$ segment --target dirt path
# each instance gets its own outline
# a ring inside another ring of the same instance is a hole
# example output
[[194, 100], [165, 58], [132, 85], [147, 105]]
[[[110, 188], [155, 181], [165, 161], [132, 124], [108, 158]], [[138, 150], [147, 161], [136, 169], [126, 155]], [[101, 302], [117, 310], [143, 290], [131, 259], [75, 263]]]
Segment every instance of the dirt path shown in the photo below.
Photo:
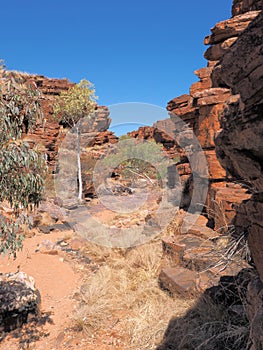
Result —
[[[4, 273], [9, 272], [23, 271], [34, 278], [36, 287], [39, 289], [41, 297], [41, 310], [43, 314], [43, 326], [39, 326], [37, 330], [26, 330], [24, 335], [23, 328], [18, 336], [17, 332], [8, 334], [0, 343], [0, 349], [6, 350], [29, 349], [39, 350], [64, 349], [74, 349], [76, 344], [78, 349], [88, 348], [81, 344], [80, 333], [72, 334], [72, 330], [69, 331], [72, 326], [71, 316], [76, 302], [73, 297], [75, 293], [81, 285], [83, 276], [73, 259], [68, 259], [66, 253], [60, 250], [56, 255], [44, 254], [36, 251], [39, 244], [47, 239], [55, 243], [65, 237], [66, 232], [53, 232], [47, 235], [39, 234], [33, 237], [25, 239], [23, 251], [19, 253], [15, 261], [7, 258], [0, 257], [0, 272]], [[33, 340], [40, 338], [37, 342]]]

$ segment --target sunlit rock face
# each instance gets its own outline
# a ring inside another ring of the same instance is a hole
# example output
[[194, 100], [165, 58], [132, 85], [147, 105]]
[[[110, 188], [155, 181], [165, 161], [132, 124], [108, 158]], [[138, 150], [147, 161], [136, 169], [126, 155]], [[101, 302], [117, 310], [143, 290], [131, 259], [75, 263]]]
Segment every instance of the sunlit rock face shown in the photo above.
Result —
[[[228, 61], [228, 66], [225, 70], [230, 80], [235, 69], [229, 56], [242, 34], [258, 16], [262, 7], [262, 1], [237, 1], [233, 3], [232, 18], [223, 20], [215, 25], [211, 30], [211, 34], [205, 37], [204, 44], [209, 46], [204, 55], [208, 62], [206, 67], [194, 71], [199, 80], [191, 85], [189, 93], [175, 98], [168, 102], [167, 109], [172, 120], [179, 117], [192, 128], [206, 156], [208, 166], [209, 188], [207, 202], [207, 210], [208, 214], [216, 212], [220, 206], [220, 215], [213, 215], [215, 228], [219, 229], [223, 223], [230, 224], [236, 213], [236, 208], [243, 200], [247, 200], [251, 195], [239, 182], [240, 177], [237, 172], [231, 169], [232, 159], [228, 166], [217, 158], [215, 144], [215, 137], [221, 128], [222, 116], [225, 112], [226, 105], [232, 108], [240, 103], [238, 82], [228, 83], [221, 74], [221, 60]], [[181, 158], [177, 168], [183, 182], [190, 190], [189, 181], [191, 182], [191, 168], [184, 152], [180, 152]], [[240, 81], [242, 93], [248, 95], [252, 90], [248, 81]], [[240, 136], [237, 131], [234, 141], [238, 142]], [[255, 69], [260, 62], [254, 62], [256, 58], [252, 58]], [[255, 82], [257, 78], [251, 77], [260, 89], [260, 82]], [[191, 195], [186, 188], [185, 193], [190, 200]], [[254, 104], [255, 96], [251, 97], [250, 103]], [[260, 80], [260, 74], [254, 72]], [[244, 169], [249, 165], [245, 164]], [[239, 71], [238, 76], [242, 76]]]
[[246, 180], [254, 193], [251, 199], [240, 207], [235, 222], [239, 232], [244, 231], [248, 234], [248, 238], [251, 252], [262, 280], [263, 278], [263, 221], [262, 217], [263, 203], [263, 175], [262, 171], [263, 157], [263, 53], [263, 13], [261, 12], [239, 38], [234, 46], [226, 54], [214, 73], [215, 80], [219, 76], [231, 88], [234, 93], [239, 93], [239, 99], [235, 101], [229, 101], [222, 116], [221, 121], [222, 130], [216, 139], [217, 148], [217, 152], [221, 162], [228, 172], [237, 177]]
[[[262, 349], [263, 345], [262, 337], [263, 311], [262, 297], [263, 293], [263, 202], [263, 174], [262, 170], [263, 158], [263, 31], [263, 12], [261, 11], [250, 24], [216, 66], [213, 73], [212, 79], [215, 83], [222, 82], [229, 87], [235, 96], [228, 100], [221, 118], [221, 130], [216, 139], [217, 155], [225, 169], [233, 176], [246, 182], [253, 194], [251, 198], [241, 204], [233, 221], [237, 235], [245, 234], [248, 240], [248, 245], [259, 276], [251, 280], [248, 286], [246, 308], [248, 318], [250, 322], [250, 336], [252, 343], [250, 350]], [[255, 9], [262, 9], [262, 1], [234, 1], [233, 13], [242, 13], [246, 8]]]

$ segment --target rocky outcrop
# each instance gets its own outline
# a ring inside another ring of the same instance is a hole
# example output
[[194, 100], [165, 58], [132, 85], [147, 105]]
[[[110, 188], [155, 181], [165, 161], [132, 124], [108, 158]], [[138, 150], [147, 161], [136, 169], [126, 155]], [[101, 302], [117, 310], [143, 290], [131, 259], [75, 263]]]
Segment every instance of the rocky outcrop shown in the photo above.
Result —
[[[194, 132], [202, 148], [208, 162], [208, 174], [203, 174], [209, 177], [209, 191], [207, 201], [207, 214], [214, 219], [215, 228], [221, 233], [234, 220], [237, 230], [237, 234], [253, 231], [249, 236], [250, 247], [255, 250], [254, 259], [260, 271], [263, 259], [260, 234], [262, 227], [261, 213], [262, 209], [262, 194], [255, 193], [251, 199], [251, 194], [260, 190], [262, 185], [262, 91], [262, 14], [259, 10], [261, 5], [256, 1], [243, 2], [235, 1], [233, 7], [233, 18], [220, 22], [211, 30], [212, 34], [205, 38], [205, 44], [211, 45], [204, 55], [209, 59], [207, 67], [198, 70], [194, 73], [199, 77], [200, 81], [191, 85], [190, 94], [185, 94], [170, 101], [167, 106], [172, 121], [181, 118]], [[173, 261], [185, 268], [186, 257], [190, 256], [180, 238], [174, 237], [164, 243], [164, 251], [174, 250], [176, 257]], [[185, 176], [191, 177], [191, 165], [185, 154], [180, 152], [181, 160], [175, 165], [182, 180]], [[195, 261], [199, 255], [195, 252]], [[216, 153], [216, 143], [219, 147]], [[205, 256], [204, 250], [201, 257]]]
[[137, 130], [130, 132], [128, 132], [128, 136], [137, 139], [141, 139], [146, 141], [150, 141], [154, 140], [155, 142], [163, 145], [164, 155], [172, 159], [178, 158], [180, 150], [175, 140], [171, 135], [166, 133], [165, 130], [169, 129], [172, 133], [172, 128], [175, 128], [174, 123], [172, 123], [170, 119], [165, 119], [167, 120], [162, 120], [157, 122], [152, 126], [147, 126], [141, 127]]
[[208, 288], [217, 284], [222, 276], [233, 275], [237, 274], [241, 269], [249, 266], [241, 257], [229, 260], [227, 252], [231, 244], [231, 238], [226, 236], [220, 236], [215, 231], [208, 227], [209, 221], [204, 216], [196, 214], [191, 214], [187, 219], [185, 211], [180, 211], [175, 219], [177, 222], [183, 219], [186, 220], [183, 225], [187, 225], [187, 220], [191, 220], [195, 217], [195, 223], [186, 233], [182, 234], [184, 228], [179, 225], [175, 228], [175, 223], [171, 222], [171, 231], [168, 226], [166, 233], [172, 231], [172, 235], [163, 237], [162, 241], [164, 261], [163, 262], [163, 268], [159, 276], [160, 285], [172, 293], [184, 295], [193, 294], [203, 292]]
[[[58, 153], [64, 139], [67, 138], [67, 146], [71, 149], [76, 149], [76, 141], [73, 134], [70, 141], [69, 130], [62, 125], [54, 118], [53, 111], [53, 107], [55, 99], [62, 91], [66, 91], [75, 84], [65, 79], [46, 78], [40, 75], [30, 75], [25, 73], [5, 71], [1, 71], [0, 75], [6, 77], [13, 77], [20, 81], [32, 84], [38, 88], [42, 92], [41, 105], [43, 113], [43, 119], [36, 126], [34, 130], [23, 135], [23, 139], [29, 143], [32, 147], [37, 145], [46, 156], [47, 162], [49, 166], [50, 178], [50, 182], [51, 192], [53, 192], [53, 179], [59, 171]], [[95, 162], [103, 153], [103, 149], [110, 144], [115, 143], [119, 140], [112, 132], [108, 131], [109, 126], [111, 121], [108, 108], [104, 106], [96, 106], [93, 117], [88, 121], [83, 123], [82, 128], [81, 142], [82, 150], [82, 159], [85, 164], [85, 169], [89, 169], [83, 174], [84, 182], [84, 196], [94, 196], [94, 189], [92, 185], [92, 166]], [[49, 187], [45, 195], [49, 198]]]
[[[64, 139], [68, 130], [63, 127], [58, 121], [54, 119], [53, 112], [53, 107], [55, 99], [62, 91], [66, 91], [75, 84], [66, 79], [48, 78], [41, 75], [32, 75], [18, 72], [2, 71], [0, 75], [8, 77], [14, 76], [24, 82], [33, 84], [42, 92], [41, 105], [43, 113], [43, 120], [37, 125], [33, 132], [30, 132], [24, 135], [24, 139], [32, 146], [36, 145], [40, 145], [44, 148], [42, 150], [46, 155], [47, 161], [51, 172], [56, 172], [55, 166], [59, 147]], [[117, 137], [112, 133], [107, 130], [109, 127], [111, 121], [108, 108], [104, 106], [97, 106], [95, 112], [95, 117], [93, 118], [93, 122], [88, 124], [86, 130], [84, 130], [82, 139], [87, 141], [83, 142], [89, 147], [109, 143], [117, 142]]]
[[61, 127], [58, 122], [55, 121], [53, 115], [53, 107], [54, 99], [61, 91], [65, 91], [75, 84], [73, 84], [66, 79], [52, 79], [39, 75], [31, 75], [24, 73], [13, 71], [7, 71], [5, 70], [0, 72], [1, 77], [15, 78], [17, 80], [23, 82], [30, 83], [37, 87], [43, 94], [40, 102], [43, 112], [43, 121], [37, 125], [33, 133], [29, 133], [25, 135], [25, 139], [32, 145], [38, 144], [43, 146], [43, 150], [46, 154], [48, 163], [51, 171], [54, 169], [56, 156], [57, 154], [59, 144], [61, 140]]
[[263, 157], [263, 143], [262, 139], [263, 131], [263, 69], [263, 13], [261, 12], [244, 33], [240, 37], [233, 48], [226, 54], [218, 66], [214, 73], [214, 78], [217, 82], [218, 75], [232, 90], [234, 94], [239, 93], [240, 94], [234, 102], [228, 101], [221, 119], [221, 124], [222, 130], [216, 139], [218, 150], [218, 155], [224, 167], [234, 176], [244, 180], [248, 183], [254, 193], [251, 199], [242, 205], [235, 220], [238, 232], [247, 232], [250, 245], [250, 249], [262, 280], [263, 280], [263, 252], [261, 248], [263, 243], [263, 223], [261, 215], [263, 207], [263, 175], [262, 171]]
[[[206, 37], [204, 41], [205, 45], [214, 45], [219, 44], [222, 46], [227, 39], [228, 41], [231, 37], [236, 39], [239, 34], [244, 31], [254, 18], [258, 15], [259, 11], [249, 11], [242, 14], [235, 16], [228, 20], [223, 21], [216, 24], [211, 30], [212, 34]], [[230, 44], [225, 46], [231, 46]]]
[[250, 11], [258, 10], [262, 10], [263, 8], [263, 4], [261, 0], [235, 0], [233, 1], [232, 10], [232, 15], [234, 16]]
[[[205, 44], [211, 45], [204, 55], [209, 60], [208, 67], [197, 71], [200, 81], [192, 85], [189, 95], [183, 95], [170, 101], [167, 108], [171, 114], [171, 119], [177, 116], [187, 123], [194, 131], [206, 155], [208, 164], [210, 185], [207, 206], [215, 220], [215, 228], [227, 226], [231, 223], [235, 228], [234, 239], [242, 240], [243, 249], [247, 243], [256, 269], [244, 269], [235, 276], [241, 266], [234, 267], [227, 271], [223, 269], [227, 276], [221, 276], [218, 285], [206, 290], [205, 294], [212, 298], [214, 302], [232, 308], [240, 309], [250, 323], [250, 334], [244, 347], [248, 350], [263, 350], [263, 304], [262, 300], [263, 292], [263, 178], [262, 166], [263, 162], [263, 26], [262, 0], [234, 0], [231, 19], [219, 23], [211, 30], [212, 34], [205, 38]], [[174, 234], [163, 239], [164, 256], [169, 259], [169, 267], [165, 266], [160, 275], [160, 285], [174, 293], [187, 294], [208, 287], [209, 283], [216, 284], [218, 276], [218, 263], [213, 266], [213, 261], [217, 254], [227, 257], [226, 253], [221, 254], [219, 246], [227, 248], [227, 242], [220, 241], [224, 236], [220, 235], [213, 239], [214, 231], [208, 232], [209, 242], [202, 237], [203, 230], [198, 228], [182, 236], [180, 230], [174, 230]], [[181, 170], [180, 176], [189, 176], [188, 160], [184, 157], [176, 167]], [[211, 257], [212, 243], [216, 243], [219, 237], [219, 245]]]
[[[171, 119], [180, 118], [192, 128], [206, 156], [208, 168], [209, 188], [207, 202], [207, 214], [214, 219], [214, 224], [216, 229], [229, 225], [235, 214], [237, 206], [244, 200], [248, 199], [251, 195], [246, 187], [239, 181], [240, 177], [236, 172], [231, 171], [231, 165], [227, 167], [221, 165], [217, 157], [215, 147], [215, 137], [221, 128], [220, 124], [221, 118], [225, 108], [225, 103], [231, 101], [232, 107], [239, 101], [239, 96], [233, 96], [233, 89], [225, 82], [218, 65], [218, 61], [229, 55], [237, 40], [240, 35], [259, 14], [262, 4], [258, 1], [235, 1], [233, 5], [232, 14], [232, 18], [218, 23], [211, 30], [211, 34], [205, 38], [204, 43], [211, 46], [206, 51], [204, 55], [208, 62], [207, 67], [194, 71], [200, 80], [192, 84], [189, 94], [185, 94], [170, 101], [167, 106]], [[191, 181], [190, 166], [186, 165], [189, 161], [185, 156], [184, 152], [180, 152], [181, 159], [177, 167], [182, 180], [186, 185], [185, 178]], [[244, 94], [248, 95], [251, 90], [248, 76], [246, 82], [242, 80], [242, 87]], [[231, 80], [231, 69], [235, 71], [234, 67], [230, 68], [232, 60], [228, 59], [229, 66], [225, 73]], [[238, 130], [233, 138], [238, 144], [240, 135]], [[251, 70], [257, 66], [258, 62], [250, 62]], [[260, 82], [256, 82], [252, 76], [253, 84], [258, 84], [260, 89]], [[244, 170], [252, 164], [244, 164]], [[236, 82], [233, 82], [232, 87], [236, 86]], [[259, 75], [255, 70], [254, 75]], [[242, 76], [241, 72], [236, 76]], [[254, 103], [252, 99], [250, 103]], [[191, 193], [188, 200], [189, 203]], [[241, 55], [246, 54], [242, 52]]]
[[38, 305], [40, 301], [39, 295], [38, 291], [34, 288], [34, 282], [32, 277], [28, 277], [25, 273], [21, 272], [16, 272], [18, 273], [0, 275], [0, 331], [10, 331], [20, 326], [27, 321], [30, 315], [36, 315], [38, 312]]
[[[248, 284], [246, 312], [251, 325], [250, 334], [252, 345], [250, 349], [257, 350], [263, 348], [262, 334], [263, 330], [263, 305], [262, 301], [263, 289], [263, 221], [262, 217], [263, 207], [263, 174], [262, 170], [263, 158], [263, 56], [263, 12], [260, 12], [248, 27], [240, 36], [233, 47], [226, 53], [213, 72], [213, 77], [214, 84], [222, 82], [229, 87], [235, 96], [228, 100], [221, 118], [221, 124], [222, 130], [216, 138], [217, 152], [219, 158], [225, 169], [232, 175], [245, 181], [251, 189], [253, 194], [251, 198], [241, 204], [233, 221], [237, 235], [246, 234], [250, 251], [259, 275]], [[254, 7], [262, 6], [262, 2], [253, 1], [240, 3], [234, 2], [233, 8], [241, 10], [249, 3]]]

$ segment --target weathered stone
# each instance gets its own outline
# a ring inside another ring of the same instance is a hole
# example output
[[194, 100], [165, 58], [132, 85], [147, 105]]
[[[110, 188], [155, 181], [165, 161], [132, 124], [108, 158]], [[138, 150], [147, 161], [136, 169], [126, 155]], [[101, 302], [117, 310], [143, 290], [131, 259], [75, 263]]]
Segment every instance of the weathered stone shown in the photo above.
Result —
[[206, 289], [210, 288], [218, 284], [220, 278], [219, 276], [215, 276], [211, 271], [207, 270], [208, 271], [202, 271], [198, 273], [196, 281], [196, 287], [198, 291], [204, 293]]
[[212, 72], [213, 68], [213, 66], [209, 66], [211, 67], [207, 67], [201, 68], [199, 69], [194, 71], [194, 74], [200, 78], [201, 80], [207, 78], [209, 78]]
[[206, 162], [205, 159], [201, 161], [201, 159], [199, 156], [199, 152], [196, 152], [196, 156], [192, 158], [191, 162], [191, 166], [192, 168], [200, 177], [219, 180], [220, 179], [225, 179], [226, 175], [226, 172], [220, 163], [216, 156], [216, 153], [214, 149], [210, 149], [212, 150], [208, 150], [202, 151], [206, 158]]
[[[226, 261], [224, 264], [219, 264], [218, 266], [216, 265], [209, 268], [204, 271], [200, 271], [198, 274], [196, 285], [197, 285], [197, 290], [203, 293], [207, 289], [218, 285], [221, 277], [224, 276], [235, 276], [239, 274], [242, 269], [247, 269], [250, 267], [245, 262], [241, 262], [239, 263]], [[243, 309], [244, 311], [244, 306]]]
[[54, 226], [52, 225], [48, 226], [44, 225], [38, 225], [39, 230], [43, 233], [45, 234], [49, 234], [50, 232], [54, 230]]
[[[181, 233], [184, 234], [188, 233], [187, 234], [196, 236], [203, 239], [208, 240], [213, 238], [215, 234], [214, 230], [208, 227], [208, 224], [209, 220], [203, 215], [198, 214], [200, 213], [193, 214], [189, 212], [185, 214], [184, 219], [181, 226]], [[202, 239], [201, 241], [203, 245], [207, 245]], [[199, 246], [198, 244], [195, 246]]]
[[173, 159], [179, 158], [179, 153], [180, 149], [175, 139], [174, 135], [175, 127], [174, 123], [169, 119], [161, 121], [157, 121], [152, 127], [148, 126], [144, 127], [141, 127], [137, 130], [127, 133], [130, 137], [141, 140], [148, 141], [154, 140], [155, 142], [163, 145], [163, 155]]
[[231, 223], [236, 214], [238, 208], [243, 201], [249, 199], [251, 196], [247, 189], [242, 187], [241, 184], [229, 183], [222, 182], [218, 183], [211, 184], [207, 204], [207, 211], [210, 218], [213, 218], [214, 222], [214, 226], [216, 230], [222, 231], [226, 231]]
[[224, 55], [229, 48], [234, 44], [237, 39], [237, 37], [232, 37], [228, 39], [227, 39], [221, 43], [213, 45], [208, 48], [204, 54], [204, 56], [207, 60], [214, 61], [220, 60]]
[[208, 89], [212, 87], [212, 82], [210, 78], [205, 78], [198, 82], [193, 83], [190, 88], [190, 95], [192, 96], [197, 92], [199, 92], [205, 89]]
[[[224, 233], [235, 225], [235, 237], [248, 236], [248, 243], [252, 257], [262, 281], [263, 279], [263, 238], [263, 221], [262, 217], [263, 207], [263, 178], [262, 173], [263, 155], [262, 151], [263, 119], [263, 60], [263, 13], [258, 11], [263, 9], [263, 1], [253, 0], [234, 0], [232, 11], [234, 18], [218, 23], [212, 30], [212, 34], [205, 39], [205, 43], [214, 45], [206, 51], [205, 57], [210, 60], [208, 67], [195, 72], [201, 80], [190, 87], [190, 95], [184, 95], [169, 102], [168, 107], [172, 119], [174, 114], [188, 124], [198, 138], [207, 159], [207, 172], [204, 164], [200, 164], [192, 158], [190, 167], [187, 151], [183, 156], [180, 163], [176, 165], [181, 178], [188, 177], [184, 185], [184, 198], [190, 200], [193, 186], [190, 171], [196, 171], [210, 180], [207, 202], [207, 210], [210, 225], [216, 229], [210, 232], [218, 237], [213, 239], [216, 249], [225, 249], [229, 242], [223, 240], [219, 233]], [[220, 278], [219, 286], [211, 289], [214, 302], [223, 304], [230, 308], [232, 312], [245, 318], [243, 306], [247, 287], [252, 275], [241, 271], [237, 277], [233, 276], [242, 268], [247, 268], [247, 262], [237, 263], [226, 261], [224, 265], [213, 266], [203, 273], [199, 273], [197, 280], [197, 289], [202, 290], [217, 282], [220, 275], [224, 274], [233, 275]], [[216, 262], [210, 260], [210, 248], [197, 245], [190, 248], [178, 237], [169, 239], [165, 249], [175, 256], [176, 263], [192, 269], [203, 269]], [[262, 293], [249, 297], [248, 306], [250, 310], [252, 350], [263, 348], [262, 329], [263, 320]], [[201, 231], [197, 224], [188, 229], [184, 229], [184, 233], [198, 236]], [[173, 278], [166, 277], [167, 284], [173, 289]], [[257, 302], [257, 307], [253, 308], [253, 297]], [[244, 180], [245, 185], [232, 182]], [[219, 165], [218, 156], [224, 168]], [[218, 150], [215, 154], [215, 143]]]
[[174, 237], [164, 237], [162, 240], [162, 245], [164, 254], [168, 255], [171, 259], [173, 264], [178, 265], [179, 265], [182, 259], [184, 251], [186, 248], [186, 244], [181, 241], [177, 239]]
[[10, 331], [19, 327], [24, 323], [26, 323], [30, 315], [36, 315], [38, 312], [38, 305], [40, 301], [39, 294], [34, 285], [34, 281], [32, 277], [28, 277], [25, 273], [21, 272], [5, 274], [0, 274], [0, 331]]
[[230, 96], [230, 93], [229, 89], [223, 88], [211, 88], [196, 93], [192, 96], [196, 101], [196, 105], [199, 106], [212, 105], [225, 102]]
[[232, 87], [234, 91], [240, 93], [243, 102], [247, 108], [254, 105], [262, 100], [262, 95], [261, 93], [263, 77], [262, 67], [263, 63], [262, 46], [263, 41], [262, 26], [261, 26], [263, 15], [262, 12], [251, 24], [248, 31], [240, 35], [238, 42], [229, 50], [228, 50], [220, 64], [220, 69], [215, 71], [213, 75], [213, 80], [216, 80], [218, 75], [220, 75], [220, 79], [224, 81], [227, 85]]
[[39, 252], [43, 254], [56, 255], [58, 255], [58, 253], [61, 249], [62, 248], [58, 245], [49, 240], [43, 240], [38, 246], [36, 252]]
[[80, 250], [86, 247], [88, 242], [88, 240], [84, 238], [80, 237], [75, 237], [77, 238], [73, 238], [69, 241], [69, 245], [72, 250]]
[[68, 214], [66, 210], [62, 208], [62, 204], [59, 200], [59, 198], [54, 198], [54, 200], [50, 199], [49, 201], [41, 201], [39, 205], [38, 210], [36, 215], [40, 218], [38, 224], [47, 225], [51, 225], [55, 223], [60, 220], [61, 221], [65, 220], [66, 219]]
[[185, 250], [184, 253], [182, 260], [183, 262], [183, 267], [184, 267], [191, 270], [197, 271], [201, 271], [209, 268], [216, 264], [220, 260], [220, 256], [215, 253], [215, 250], [212, 254], [213, 244], [208, 244], [207, 242], [206, 246], [195, 247]]
[[241, 205], [238, 211], [234, 222], [237, 227], [237, 232], [241, 233], [245, 231], [248, 235], [248, 242], [251, 254], [262, 281], [263, 281], [263, 225], [262, 211], [263, 209], [263, 198], [262, 193], [259, 195], [254, 195], [250, 200], [245, 203]]
[[191, 85], [190, 90], [190, 95], [192, 96], [197, 92], [207, 89], [212, 88], [211, 74], [213, 70], [214, 65], [210, 64], [208, 67], [202, 68], [195, 71], [194, 72], [195, 76], [196, 74], [200, 80], [199, 82], [196, 82]]
[[188, 233], [199, 237], [208, 239], [212, 239], [215, 235], [216, 234], [214, 230], [208, 227], [203, 224], [199, 224], [197, 221], [188, 231]]
[[259, 13], [259, 11], [251, 11], [240, 15], [238, 15], [230, 19], [217, 23], [211, 30], [212, 34], [206, 37], [204, 41], [204, 45], [209, 45], [216, 44], [225, 40], [232, 37], [235, 37], [245, 30], [251, 22], [252, 20], [256, 18]]
[[217, 132], [220, 128], [220, 115], [224, 109], [224, 105], [222, 103], [218, 103], [220, 104], [201, 106], [199, 109], [198, 127], [196, 133], [198, 140], [203, 148], [212, 148], [216, 146], [214, 140]]
[[55, 224], [58, 219], [55, 218], [52, 214], [52, 213], [45, 212], [41, 209], [34, 215], [33, 216], [33, 222], [34, 226], [51, 226]]
[[180, 176], [185, 175], [190, 175], [192, 173], [191, 166], [189, 163], [181, 163], [176, 166], [177, 171]]
[[261, 10], [263, 9], [263, 5], [262, 0], [235, 0], [233, 1], [232, 10], [232, 15], [233, 17], [243, 13], [249, 12], [250, 11]]
[[193, 99], [190, 95], [184, 94], [168, 102], [167, 106], [167, 110], [178, 116], [186, 115], [187, 114], [192, 113], [195, 111], [195, 107], [193, 105]]
[[193, 231], [189, 230], [186, 234], [176, 236], [168, 237], [163, 238], [162, 242], [163, 250], [166, 255], [170, 257], [171, 261], [174, 265], [178, 265], [185, 266], [184, 255], [189, 251], [193, 249], [202, 249], [202, 246], [205, 250], [209, 250], [213, 247], [212, 243], [201, 238], [201, 235], [197, 236], [193, 234], [194, 230]]
[[[226, 54], [216, 72], [235, 93], [240, 93], [241, 103], [236, 102], [228, 105], [221, 120], [221, 125], [223, 129], [217, 137], [216, 142], [218, 149], [217, 153], [226, 169], [234, 176], [245, 179], [254, 195], [245, 203], [240, 206], [234, 222], [236, 226], [237, 234], [247, 233], [250, 250], [261, 278], [263, 280], [262, 248], [262, 234], [263, 230], [262, 215], [258, 214], [262, 212], [263, 194], [263, 177], [262, 173], [263, 153], [262, 135], [263, 129], [263, 121], [262, 117], [263, 109], [263, 77], [262, 69], [263, 61], [262, 57], [263, 41], [263, 13], [261, 12], [250, 25], [248, 29], [242, 33], [235, 44]], [[249, 89], [246, 81], [249, 81]]]
[[195, 292], [196, 280], [196, 273], [187, 269], [183, 268], [176, 267], [176, 268], [163, 268], [159, 276], [159, 280], [161, 287], [170, 291], [171, 293], [176, 294], [188, 295]]

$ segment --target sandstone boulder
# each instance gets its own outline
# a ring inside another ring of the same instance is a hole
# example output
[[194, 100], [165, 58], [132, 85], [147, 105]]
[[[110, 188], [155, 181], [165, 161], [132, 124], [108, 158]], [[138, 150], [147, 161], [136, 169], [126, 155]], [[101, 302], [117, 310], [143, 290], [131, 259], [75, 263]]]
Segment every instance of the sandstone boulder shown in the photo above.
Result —
[[204, 41], [205, 46], [206, 45], [211, 45], [216, 44], [230, 38], [235, 37], [246, 29], [253, 19], [255, 19], [259, 13], [259, 11], [252, 11], [242, 14], [238, 15], [230, 19], [217, 23], [211, 30], [212, 34], [206, 37]]
[[35, 289], [34, 282], [33, 278], [29, 276], [22, 272], [16, 272], [18, 273], [2, 274], [0, 276], [0, 331], [10, 331], [19, 327], [24, 323], [27, 322], [29, 315], [36, 315], [38, 312], [38, 307], [40, 300], [38, 291]]

